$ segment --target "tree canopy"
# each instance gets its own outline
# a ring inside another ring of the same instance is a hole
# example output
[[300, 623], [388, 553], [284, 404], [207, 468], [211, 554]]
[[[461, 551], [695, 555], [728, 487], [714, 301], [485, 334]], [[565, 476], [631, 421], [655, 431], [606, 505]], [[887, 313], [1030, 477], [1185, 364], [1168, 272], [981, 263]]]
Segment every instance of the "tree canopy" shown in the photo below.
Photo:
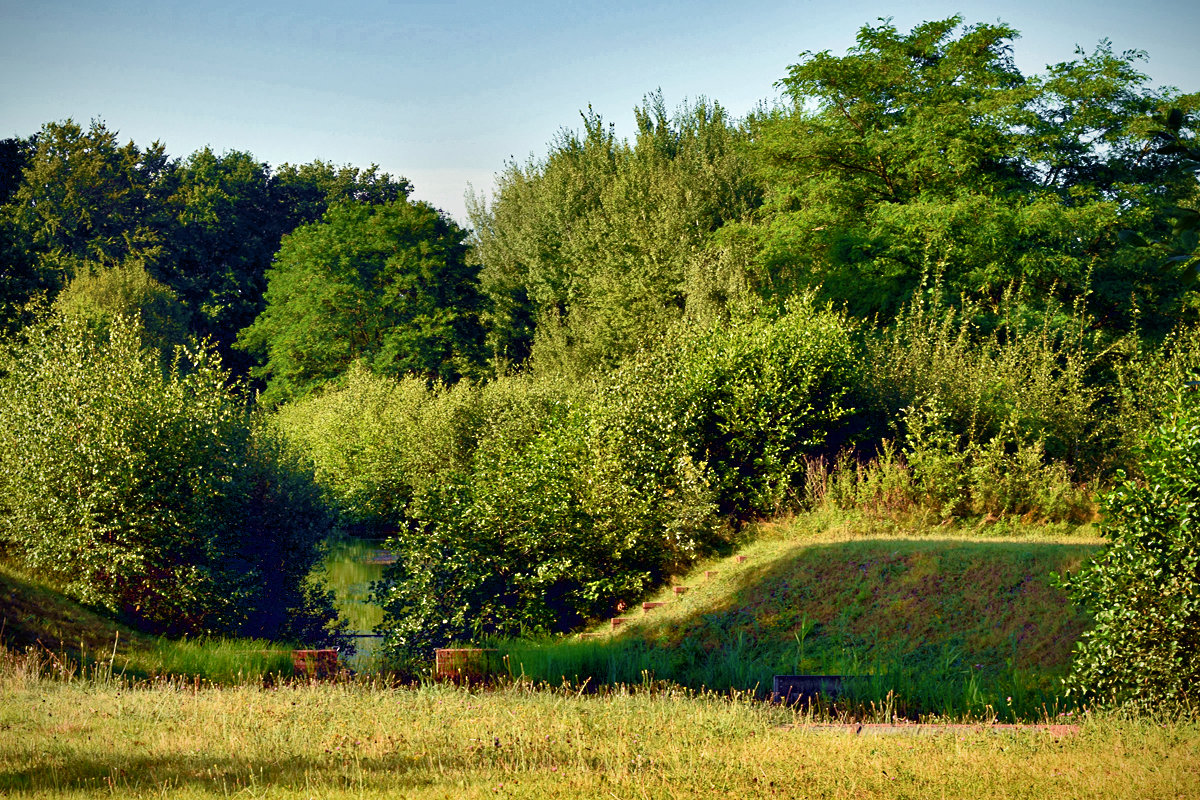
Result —
[[498, 178], [498, 188], [490, 205], [478, 201], [470, 208], [482, 287], [490, 303], [487, 319], [494, 354], [502, 360], [519, 363], [529, 356], [537, 340], [542, 360], [582, 370], [610, 368], [659, 336], [688, 309], [701, 314], [705, 299], [724, 290], [705, 249], [709, 237], [726, 223], [743, 217], [758, 201], [759, 191], [746, 158], [742, 131], [718, 104], [702, 100], [669, 114], [661, 95], [652, 95], [636, 112], [638, 131], [633, 142], [620, 141], [600, 116], [590, 111], [583, 116], [583, 133], [562, 130], [544, 159], [508, 165]]
[[887, 22], [861, 29], [857, 46], [844, 56], [807, 52], [780, 83], [792, 103], [752, 121], [769, 198], [753, 229], [760, 244], [759, 259], [772, 291], [785, 293], [811, 285], [862, 313], [893, 312], [911, 297], [923, 280], [938, 281], [949, 298], [966, 295], [994, 303], [1011, 283], [1035, 301], [1053, 294], [1065, 300], [1089, 294], [1095, 311], [1119, 325], [1131, 323], [1131, 294], [1147, 309], [1173, 316], [1187, 299], [1138, 254], [1123, 249], [1117, 235], [1122, 228], [1151, 228], [1170, 199], [1189, 189], [1188, 178], [1149, 149], [1148, 115], [1172, 97], [1151, 89], [1136, 67], [1142, 53], [1115, 54], [1107, 43], [1032, 78], [1022, 75], [1011, 60], [1011, 43], [1017, 32], [1003, 25], [962, 26], [959, 17], [921, 24], [905, 35]]
[[267, 272], [266, 308], [239, 336], [238, 347], [259, 356], [263, 364], [253, 372], [267, 380], [264, 402], [270, 403], [307, 393], [343, 373], [355, 361], [361, 360], [380, 375], [412, 374], [451, 381], [477, 368], [481, 338], [475, 282], [476, 268], [468, 264], [464, 231], [429, 205], [401, 199], [375, 206], [345, 203], [330, 207], [320, 222], [301, 227], [284, 238], [274, 264]]

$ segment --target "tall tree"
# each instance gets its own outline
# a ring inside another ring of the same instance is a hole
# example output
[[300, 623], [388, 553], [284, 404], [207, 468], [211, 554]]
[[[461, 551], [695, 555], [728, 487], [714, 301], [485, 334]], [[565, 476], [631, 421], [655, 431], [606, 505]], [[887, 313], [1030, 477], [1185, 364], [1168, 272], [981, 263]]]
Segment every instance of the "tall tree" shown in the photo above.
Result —
[[362, 169], [346, 165], [338, 167], [328, 162], [316, 160], [302, 165], [283, 164], [272, 171], [270, 183], [271, 200], [280, 219], [279, 227], [285, 233], [300, 225], [317, 221], [332, 203], [347, 201], [375, 205], [391, 202], [408, 197], [412, 189], [408, 180], [382, 171], [375, 165]]
[[363, 360], [375, 373], [387, 375], [413, 374], [450, 381], [476, 369], [482, 332], [479, 325], [475, 267], [468, 265], [464, 231], [429, 205], [401, 199], [375, 206], [346, 202], [332, 206], [318, 223], [302, 226], [286, 237], [267, 276], [266, 309], [239, 335], [237, 346], [257, 356], [261, 365], [253, 371], [268, 382], [262, 401], [271, 403], [304, 394], [343, 373], [355, 360]]
[[475, 231], [475, 255], [482, 262], [481, 281], [491, 303], [489, 320], [494, 351], [501, 358], [520, 363], [536, 345], [540, 363], [553, 362], [577, 370], [610, 367], [659, 336], [670, 324], [714, 294], [706, 251], [712, 233], [729, 220], [739, 219], [758, 203], [760, 192], [742, 148], [743, 134], [718, 104], [701, 101], [669, 114], [660, 95], [652, 95], [635, 112], [639, 131], [632, 142], [620, 140], [596, 113], [584, 114], [584, 132], [562, 131], [545, 158], [507, 167], [490, 206], [477, 202], [471, 210]]
[[1017, 33], [1004, 24], [961, 27], [961, 17], [923, 23], [904, 35], [888, 22], [861, 29], [857, 46], [844, 56], [808, 52], [781, 83], [792, 104], [755, 121], [755, 136], [770, 197], [757, 229], [763, 291], [786, 294], [803, 285], [820, 285], [827, 295], [864, 313], [895, 310], [927, 279], [937, 278], [951, 298], [965, 293], [994, 302], [1012, 282], [1021, 285], [1031, 300], [1055, 291], [1072, 298], [1094, 290], [1103, 312], [1118, 317], [1128, 311], [1129, 294], [1153, 290], [1136, 282], [1148, 265], [1135, 254], [1120, 256], [1117, 233], [1123, 226], [1151, 224], [1152, 210], [1130, 212], [1147, 170], [1145, 116], [1165, 95], [1151, 91], [1135, 66], [1139, 53], [1116, 55], [1103, 42], [1096, 52], [1050, 68], [1046, 77], [1025, 78], [1012, 63], [1011, 44]]
[[34, 255], [44, 269], [55, 273], [61, 283], [73, 276], [83, 262], [111, 264], [133, 257], [151, 266], [163, 257], [170, 223], [166, 200], [172, 194], [176, 165], [157, 141], [143, 151], [131, 141], [121, 146], [116, 131], [110, 131], [101, 121], [93, 121], [87, 131], [71, 120], [60, 123], [46, 123], [36, 137], [37, 147], [23, 173], [23, 180], [10, 202], [14, 222], [27, 237]]
[[179, 187], [171, 202], [176, 215], [168, 273], [163, 277], [182, 297], [191, 310], [193, 330], [214, 340], [233, 372], [244, 375], [251, 365], [246, 353], [232, 347], [238, 332], [252, 323], [265, 307], [266, 274], [283, 237], [298, 226], [317, 222], [332, 204], [345, 201], [380, 205], [406, 196], [411, 189], [407, 181], [379, 171], [375, 165], [363, 171], [350, 166], [336, 167], [321, 160], [298, 166], [286, 165], [273, 169], [247, 152], [229, 151], [219, 156], [207, 148], [194, 153], [179, 168]]
[[13, 210], [8, 204], [22, 183], [25, 169], [29, 165], [36, 147], [36, 136], [25, 139], [11, 138], [0, 141], [0, 331], [15, 329], [30, 321], [22, 309], [32, 296], [48, 288], [47, 276], [40, 271], [30, 252], [31, 248], [27, 232], [23, 231], [14, 219]]

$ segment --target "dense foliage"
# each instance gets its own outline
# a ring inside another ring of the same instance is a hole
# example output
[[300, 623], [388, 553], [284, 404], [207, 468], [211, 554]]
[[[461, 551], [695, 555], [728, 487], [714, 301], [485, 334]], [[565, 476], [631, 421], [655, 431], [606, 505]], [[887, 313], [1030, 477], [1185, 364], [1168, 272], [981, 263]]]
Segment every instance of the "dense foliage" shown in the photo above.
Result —
[[837, 451], [857, 410], [852, 401], [859, 354], [840, 315], [799, 301], [780, 318], [681, 331], [604, 379], [584, 385], [564, 377], [515, 376], [477, 385], [430, 389], [411, 379], [396, 383], [357, 368], [343, 386], [282, 409], [277, 418], [286, 436], [311, 455], [317, 480], [350, 523], [392, 531], [390, 546], [401, 556], [379, 589], [388, 617], [389, 644], [400, 656], [417, 657], [439, 642], [485, 634], [562, 630], [590, 616], [610, 612], [620, 599], [636, 596], [719, 541], [723, 521], [773, 513], [791, 500], [806, 458]]
[[302, 166], [283, 165], [273, 170], [248, 153], [235, 151], [219, 155], [206, 148], [181, 161], [168, 156], [161, 142], [142, 149], [132, 142], [120, 145], [117, 132], [94, 120], [87, 129], [68, 120], [47, 124], [31, 138], [6, 140], [0, 154], [4, 183], [0, 220], [0, 257], [6, 261], [0, 284], [3, 321], [12, 328], [29, 321], [21, 310], [26, 301], [42, 292], [54, 295], [73, 278], [120, 264], [138, 264], [181, 298], [191, 332], [214, 340], [223, 356], [243, 375], [249, 364], [230, 347], [237, 333], [263, 310], [264, 275], [284, 235], [299, 225], [317, 221], [331, 203], [348, 201], [371, 205], [407, 197], [409, 183], [372, 168], [335, 167], [319, 160]]
[[638, 131], [633, 142], [620, 141], [600, 116], [589, 109], [582, 134], [562, 130], [545, 159], [509, 164], [500, 175], [492, 203], [476, 202], [471, 209], [482, 290], [490, 301], [489, 335], [495, 356], [509, 362], [522, 362], [536, 346], [543, 364], [582, 372], [613, 367], [641, 347], [653, 342], [687, 311], [704, 315], [724, 306], [728, 294], [739, 295], [740, 280], [708, 245], [710, 236], [728, 222], [742, 218], [757, 202], [760, 192], [752, 174], [745, 134], [718, 104], [701, 101], [669, 116], [661, 96], [652, 96], [636, 112]]
[[99, 336], [83, 317], [66, 316], [30, 326], [3, 355], [0, 392], [0, 546], [19, 563], [58, 582], [74, 598], [124, 614], [155, 629], [177, 633], [224, 632], [276, 637], [329, 638], [321, 629], [330, 616], [328, 601], [309, 580], [326, 519], [310, 483], [286, 461], [265, 431], [254, 429], [211, 348], [182, 349], [165, 373], [158, 351], [143, 347], [141, 328], [127, 317], [116, 316]]
[[770, 191], [754, 232], [761, 243], [759, 261], [774, 290], [811, 284], [862, 313], [893, 313], [910, 299], [923, 280], [935, 275], [949, 300], [963, 296], [994, 302], [1014, 282], [1029, 304], [1056, 296], [1069, 304], [1086, 297], [1090, 310], [1110, 327], [1128, 326], [1139, 311], [1157, 325], [1168, 325], [1192, 302], [1173, 273], [1162, 274], [1148, 253], [1122, 247], [1118, 234], [1123, 230], [1154, 230], [1172, 202], [1195, 192], [1195, 180], [1174, 160], [1148, 147], [1150, 114], [1170, 102], [1192, 104], [1196, 98], [1173, 98], [1150, 89], [1136, 66], [1140, 53], [1114, 54], [1107, 43], [1034, 77], [1023, 76], [1012, 62], [1012, 28], [983, 24], [962, 28], [958, 17], [921, 24], [905, 36], [888, 23], [861, 29], [857, 47], [845, 56], [808, 52], [781, 83], [793, 103], [753, 122]]
[[1104, 498], [1105, 518], [1104, 533], [1112, 542], [1098, 560], [1067, 581], [1074, 598], [1094, 616], [1095, 624], [1079, 641], [1070, 684], [1076, 690], [1101, 700], [1130, 704], [1148, 709], [1175, 706], [1194, 706], [1200, 698], [1197, 688], [1200, 677], [1200, 400], [1191, 383], [1178, 397], [1170, 417], [1149, 437], [1139, 462], [1141, 480], [1123, 476]]
[[[344, 529], [387, 537], [399, 559], [378, 589], [391, 654], [410, 661], [453, 639], [570, 627], [639, 595], [701, 555], [725, 546], [749, 520], [811, 506], [929, 523], [972, 516], [985, 525], [1007, 517], [1078, 522], [1096, 517], [1095, 494], [1111, 485], [1112, 557], [1079, 581], [1080, 596], [1111, 611], [1081, 652], [1080, 680], [1106, 696], [1142, 698], [1130, 675], [1161, 688], [1170, 663], [1149, 647], [1152, 633], [1107, 632], [1142, 586], [1121, 576], [1147, 525], [1174, 537], [1185, 435], [1165, 432], [1141, 450], [1146, 433], [1189, 418], [1173, 406], [1177, 386], [1200, 365], [1196, 264], [1200, 231], [1196, 95], [1152, 87], [1139, 69], [1143, 53], [1115, 53], [1107, 42], [1030, 76], [1015, 67], [1012, 28], [949, 18], [899, 31], [888, 21], [863, 28], [849, 53], [804, 53], [779, 82], [784, 98], [739, 120], [704, 98], [669, 112], [661, 95], [647, 95], [628, 140], [590, 108], [539, 157], [503, 166], [491, 196], [470, 198], [470, 232], [426, 204], [410, 201], [406, 179], [322, 162], [272, 167], [241, 151], [169, 158], [163, 145], [122, 144], [104, 124], [49, 123], [33, 136], [0, 141], [0, 325], [8, 338], [0, 390], [0, 503], [6, 556], [56, 576], [77, 594], [163, 628], [280, 631], [318, 624], [302, 581], [328, 513]], [[252, 423], [214, 355], [256, 391], [267, 423]], [[1176, 563], [1163, 563], [1161, 580], [1183, 581]]]
[[268, 404], [303, 394], [344, 373], [351, 363], [360, 360], [380, 375], [414, 374], [449, 381], [477, 367], [480, 338], [473, 268], [466, 261], [465, 233], [428, 204], [399, 200], [375, 206], [342, 203], [329, 208], [320, 222], [300, 227], [284, 238], [274, 264], [267, 272], [266, 308], [259, 317], [239, 334], [238, 347], [259, 355], [262, 366], [254, 371], [268, 382], [262, 401]]

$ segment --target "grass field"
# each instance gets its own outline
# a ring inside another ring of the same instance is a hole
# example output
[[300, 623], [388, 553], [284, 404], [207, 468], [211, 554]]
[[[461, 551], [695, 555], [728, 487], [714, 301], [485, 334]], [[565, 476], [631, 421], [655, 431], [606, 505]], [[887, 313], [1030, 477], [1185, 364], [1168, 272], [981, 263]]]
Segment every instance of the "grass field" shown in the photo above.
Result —
[[0, 670], [0, 795], [19, 797], [478, 798], [880, 797], [1121, 798], [1191, 798], [1200, 796], [1200, 728], [1194, 723], [1088, 716], [1078, 734], [963, 732], [916, 736], [862, 736], [806, 730], [796, 713], [746, 699], [680, 692], [613, 692], [589, 696], [519, 685], [483, 693], [445, 685], [392, 689], [353, 684], [250, 685], [200, 688], [182, 682], [134, 687], [122, 682], [51, 679], [30, 660], [9, 654]]
[[[263, 653], [268, 643], [158, 640], [127, 631], [13, 572], [0, 571], [9, 649], [0, 651], [0, 797], [467, 798], [679, 798], [685, 797], [844, 798], [1200, 798], [1200, 723], [1193, 719], [1135, 719], [1040, 701], [1052, 696], [1083, 620], [1051, 585], [1050, 572], [1075, 567], [1099, 545], [1091, 533], [1009, 528], [863, 531], [862, 526], [802, 519], [763, 528], [735, 557], [703, 564], [680, 580], [690, 591], [678, 597], [669, 586], [651, 600], [671, 601], [645, 616], [637, 614], [611, 636], [504, 643], [515, 679], [484, 690], [432, 684], [397, 689], [365, 675], [350, 683], [305, 683], [261, 676], [288, 671]], [[918, 735], [862, 735], [812, 725], [830, 720], [760, 701], [762, 684], [774, 672], [845, 672], [853, 669], [875, 674], [878, 691], [899, 680], [908, 694], [859, 709], [860, 719], [929, 718], [920, 703], [933, 703], [946, 718], [983, 724]], [[1037, 722], [1081, 722], [1077, 734], [1040, 730], [1002, 731], [987, 724], [1016, 718]], [[718, 692], [684, 688], [679, 683], [742, 688]], [[1001, 701], [1004, 691], [1027, 695]], [[362, 584], [357, 572], [341, 581]]]

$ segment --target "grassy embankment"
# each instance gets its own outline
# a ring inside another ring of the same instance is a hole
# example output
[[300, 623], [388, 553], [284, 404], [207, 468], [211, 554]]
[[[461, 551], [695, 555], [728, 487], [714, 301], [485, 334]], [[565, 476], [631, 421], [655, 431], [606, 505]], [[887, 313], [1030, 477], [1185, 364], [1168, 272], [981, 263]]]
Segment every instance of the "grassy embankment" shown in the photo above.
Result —
[[175, 640], [144, 634], [75, 602], [29, 576], [0, 563], [0, 645], [18, 653], [31, 648], [62, 677], [101, 672], [135, 680], [163, 676], [195, 676], [211, 682], [229, 683], [260, 678], [265, 674], [291, 673], [292, 661], [288, 645], [254, 640]]
[[[756, 535], [735, 557], [701, 564], [678, 582], [689, 590], [680, 596], [670, 586], [647, 600], [666, 603], [645, 615], [632, 598], [625, 623], [610, 636], [582, 640], [571, 637], [499, 643], [513, 676], [559, 685], [645, 684], [666, 681], [695, 689], [768, 691], [775, 674], [815, 673], [869, 676], [851, 686], [854, 698], [903, 717], [938, 716], [1036, 720], [1074, 709], [1058, 690], [1074, 642], [1086, 621], [1051, 584], [1051, 573], [1073, 569], [1099, 545], [1095, 536], [1021, 526], [985, 530], [878, 528], [877, 523], [807, 516], [791, 523], [760, 526]], [[289, 672], [286, 650], [260, 642], [180, 642], [144, 636], [93, 613], [12, 572], [0, 572], [5, 591], [0, 606], [7, 645], [17, 650], [40, 640], [39, 650], [64, 662], [100, 664], [136, 679], [165, 675], [197, 675], [216, 683], [258, 678], [265, 672]], [[371, 547], [338, 542], [326, 576], [339, 593], [339, 605], [357, 630], [370, 629], [380, 611], [361, 596], [382, 567], [366, 563]]]
[[811, 515], [786, 524], [762, 526], [756, 539], [734, 556], [700, 565], [678, 583], [689, 588], [682, 596], [668, 586], [647, 601], [666, 603], [646, 613], [633, 602], [615, 632], [607, 621], [594, 632], [613, 631], [609, 637], [496, 643], [508, 656], [509, 670], [541, 681], [604, 684], [665, 680], [692, 687], [769, 691], [774, 674], [830, 674], [870, 676], [851, 687], [860, 701], [888, 707], [901, 716], [999, 717], [1004, 720], [1039, 719], [1075, 708], [1059, 689], [1074, 643], [1087, 621], [1053, 585], [1052, 573], [1075, 569], [1101, 542], [1088, 527], [1075, 531], [1015, 525], [982, 529], [934, 528], [875, 530], [875, 523], [841, 520], [832, 525]]

